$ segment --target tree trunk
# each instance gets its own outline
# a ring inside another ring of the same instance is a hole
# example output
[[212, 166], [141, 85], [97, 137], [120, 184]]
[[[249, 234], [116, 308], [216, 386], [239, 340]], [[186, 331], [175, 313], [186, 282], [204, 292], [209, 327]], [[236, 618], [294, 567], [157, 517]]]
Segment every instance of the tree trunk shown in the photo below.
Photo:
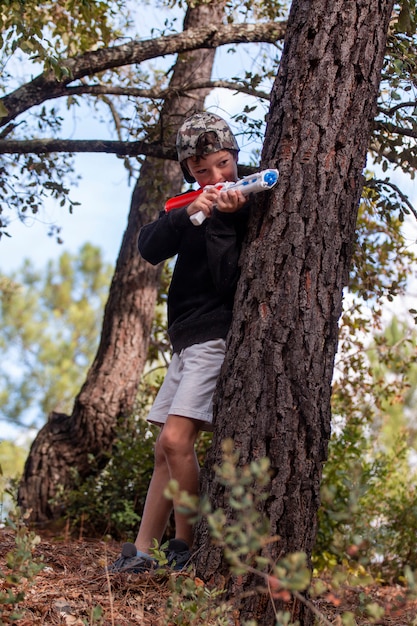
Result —
[[[111, 449], [118, 421], [129, 415], [133, 409], [139, 383], [146, 360], [161, 270], [161, 266], [153, 267], [141, 259], [137, 249], [137, 237], [141, 226], [156, 218], [167, 197], [179, 192], [183, 183], [183, 176], [178, 164], [146, 158], [133, 193], [127, 227], [122, 242], [104, 316], [100, 343], [97, 354], [81, 390], [75, 401], [72, 415], [52, 413], [32, 444], [19, 490], [18, 499], [21, 508], [31, 511], [31, 522], [41, 523], [58, 517], [63, 513], [58, 505], [50, 501], [56, 496], [59, 485], [67, 489], [74, 485], [73, 469], [83, 477], [92, 472], [88, 456], [94, 454], [98, 459]], [[165, 100], [157, 132], [162, 133], [165, 145], [173, 145], [178, 127], [186, 115], [202, 108], [207, 90], [194, 91], [188, 96], [177, 96], [179, 86], [210, 79], [215, 50], [199, 50], [178, 56], [170, 85], [173, 95]], [[203, 24], [221, 23], [225, 1], [200, 5], [187, 11], [184, 23], [184, 29]]]
[[[228, 349], [217, 392], [215, 436], [201, 478], [213, 506], [224, 508], [230, 521], [234, 518], [224, 488], [214, 479], [213, 466], [221, 463], [221, 441], [230, 437], [239, 451], [242, 467], [257, 458], [270, 457], [271, 481], [262, 512], [270, 519], [270, 534], [280, 538], [265, 550], [275, 561], [292, 552], [304, 551], [310, 558], [316, 535], [316, 516], [319, 505], [321, 476], [330, 434], [330, 396], [343, 287], [347, 283], [367, 149], [376, 102], [393, 1], [295, 0], [292, 4], [283, 55], [273, 90], [262, 159], [264, 167], [279, 167], [280, 176], [277, 188], [263, 199], [263, 205], [254, 211], [243, 259], [242, 274], [235, 300], [234, 319], [228, 343]], [[229, 596], [240, 600], [240, 620], [255, 619], [264, 626], [275, 624], [275, 611], [284, 608], [279, 602], [274, 605], [267, 593], [248, 594], [263, 581], [259, 576], [230, 577], [220, 548], [211, 546], [204, 520], [198, 530], [197, 574], [218, 583], [225, 579]], [[302, 603], [296, 602], [287, 609], [304, 626], [312, 623], [312, 616]]]

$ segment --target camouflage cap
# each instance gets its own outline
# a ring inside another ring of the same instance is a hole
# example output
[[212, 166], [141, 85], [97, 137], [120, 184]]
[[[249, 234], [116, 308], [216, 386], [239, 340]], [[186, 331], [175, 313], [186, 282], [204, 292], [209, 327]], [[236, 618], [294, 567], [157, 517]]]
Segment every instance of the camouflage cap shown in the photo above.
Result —
[[[178, 159], [182, 167], [185, 177], [188, 182], [194, 182], [194, 179], [185, 167], [184, 161], [189, 158], [195, 156], [204, 156], [208, 154], [217, 152], [224, 149], [240, 151], [235, 137], [231, 129], [225, 120], [216, 114], [205, 112], [201, 113], [197, 113], [186, 119], [178, 131], [176, 144]], [[211, 132], [215, 134], [216, 140], [207, 144], [199, 142], [201, 135]]]

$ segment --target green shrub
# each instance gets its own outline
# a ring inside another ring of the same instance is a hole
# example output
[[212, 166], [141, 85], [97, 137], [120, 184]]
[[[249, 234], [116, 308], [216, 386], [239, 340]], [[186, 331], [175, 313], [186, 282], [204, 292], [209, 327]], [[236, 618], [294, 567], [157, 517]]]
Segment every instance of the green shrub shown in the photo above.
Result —
[[[304, 597], [299, 593], [308, 590], [311, 577], [306, 555], [302, 553], [290, 554], [276, 562], [261, 552], [272, 542], [278, 539], [270, 537], [270, 522], [262, 512], [261, 505], [268, 495], [269, 475], [269, 459], [263, 458], [242, 467], [238, 465], [239, 452], [234, 449], [233, 441], [227, 440], [222, 443], [223, 457], [222, 464], [215, 468], [216, 480], [225, 487], [228, 504], [233, 513], [229, 518], [222, 508], [213, 509], [206, 497], [202, 501], [179, 490], [177, 481], [170, 481], [165, 495], [179, 502], [185, 511], [196, 516], [203, 515], [207, 520], [209, 533], [214, 544], [221, 546], [232, 575], [237, 576], [254, 575], [258, 577], [256, 592], [279, 598], [274, 593], [274, 585], [279, 590], [279, 594], [285, 593], [284, 601], [290, 600], [292, 595], [305, 602]], [[226, 599], [222, 589], [209, 588], [200, 580], [187, 572], [170, 581], [171, 594], [166, 607], [167, 623], [185, 626], [203, 625], [226, 626], [235, 616], [236, 608], [233, 598]], [[290, 613], [277, 610], [276, 615], [276, 626], [301, 626], [292, 622]], [[242, 622], [242, 626], [257, 626], [255, 619], [248, 622]]]
[[107, 534], [118, 540], [137, 532], [153, 467], [154, 457], [155, 428], [151, 427], [142, 417], [125, 419], [119, 428], [109, 461], [103, 469], [94, 471], [94, 458], [92, 458], [92, 474], [84, 481], [80, 481], [72, 491], [58, 494], [58, 498], [65, 510], [65, 516], [69, 521], [71, 528], [82, 529], [83, 533], [94, 536]]
[[351, 567], [364, 566], [372, 575], [388, 580], [392, 579], [401, 580], [406, 565], [417, 570], [417, 547], [415, 541], [417, 530], [417, 476], [410, 468], [408, 456], [409, 449], [405, 437], [399, 437], [388, 452], [378, 448], [375, 440], [365, 435], [364, 424], [359, 420], [351, 419], [346, 425], [342, 433], [333, 436], [330, 444], [329, 459], [324, 469], [321, 491], [322, 502], [319, 512], [319, 525], [313, 560], [318, 569], [331, 568], [338, 564], [347, 564]]
[[6, 524], [15, 532], [15, 549], [6, 555], [6, 561], [7, 571], [0, 570], [0, 578], [5, 584], [5, 588], [0, 590], [0, 626], [19, 620], [22, 616], [18, 609], [18, 605], [24, 600], [25, 596], [24, 588], [33, 583], [35, 577], [44, 567], [43, 562], [33, 560], [33, 550], [39, 542], [40, 538], [32, 532], [29, 532], [23, 522], [11, 514]]
[[[145, 417], [162, 381], [163, 368], [156, 368], [147, 378], [147, 383], [143, 383], [140, 396], [143, 404], [138, 404], [136, 415], [126, 419], [119, 425], [111, 454], [105, 467], [100, 470], [95, 466], [95, 459], [91, 456], [91, 474], [83, 481], [75, 479], [75, 487], [70, 491], [59, 491], [57, 498], [65, 511], [65, 516], [72, 528], [88, 535], [110, 535], [117, 540], [122, 540], [137, 533], [154, 465], [154, 443], [160, 429], [146, 422]], [[212, 433], [202, 432], [198, 440], [195, 450], [201, 464], [212, 439]], [[171, 537], [173, 526], [169, 525], [166, 536]]]

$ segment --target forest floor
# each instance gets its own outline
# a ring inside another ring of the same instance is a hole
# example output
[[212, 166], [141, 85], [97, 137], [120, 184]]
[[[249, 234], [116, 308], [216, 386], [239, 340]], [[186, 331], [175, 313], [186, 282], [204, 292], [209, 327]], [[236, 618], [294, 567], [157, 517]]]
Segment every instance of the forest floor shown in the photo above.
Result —
[[[41, 540], [33, 550], [33, 562], [43, 561], [44, 567], [30, 583], [24, 579], [20, 581], [17, 588], [25, 594], [14, 608], [21, 616], [12, 621], [12, 607], [6, 604], [0, 604], [0, 625], [13, 623], [22, 626], [42, 625], [49, 626], [125, 626], [129, 625], [154, 626], [182, 624], [181, 621], [170, 621], [166, 616], [166, 602], [170, 595], [169, 578], [180, 574], [161, 576], [122, 574], [108, 576], [103, 567], [119, 556], [120, 544], [95, 540], [57, 539], [50, 536], [41, 536]], [[328, 593], [314, 601], [314, 606], [326, 620], [318, 620], [317, 624], [331, 624], [338, 626], [348, 623], [341, 617], [348, 611], [354, 616], [348, 624], [360, 626], [375, 624], [383, 626], [417, 626], [417, 598], [409, 595], [404, 588], [398, 585], [384, 586], [375, 584], [364, 587], [343, 586], [336, 592]], [[0, 599], [8, 588], [12, 594], [17, 589], [2, 576], [10, 571], [6, 564], [6, 554], [16, 551], [15, 532], [7, 528], [0, 530]], [[370, 604], [384, 608], [384, 615], [380, 618], [371, 619], [363, 607]], [[186, 623], [208, 625], [201, 622], [191, 622]]]

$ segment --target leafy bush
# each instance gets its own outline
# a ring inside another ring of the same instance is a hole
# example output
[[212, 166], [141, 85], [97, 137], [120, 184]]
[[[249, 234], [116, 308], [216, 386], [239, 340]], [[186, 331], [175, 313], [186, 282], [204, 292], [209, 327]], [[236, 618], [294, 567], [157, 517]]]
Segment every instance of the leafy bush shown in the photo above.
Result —
[[[164, 368], [159, 366], [151, 370], [142, 383], [135, 414], [120, 423], [107, 465], [102, 469], [95, 468], [95, 458], [91, 457], [91, 473], [85, 481], [75, 480], [75, 488], [69, 492], [60, 492], [57, 498], [65, 511], [65, 516], [73, 529], [77, 528], [82, 533], [95, 536], [107, 534], [118, 540], [123, 540], [137, 533], [154, 465], [154, 443], [160, 429], [146, 422], [145, 417], [162, 382]], [[202, 432], [198, 440], [195, 450], [201, 464], [212, 439], [212, 433]], [[166, 536], [171, 537], [173, 527], [169, 525]]]
[[[214, 543], [222, 547], [231, 574], [239, 578], [246, 575], [253, 576], [253, 593], [260, 593], [291, 608], [293, 598], [307, 605], [317, 618], [317, 624], [332, 624], [310, 599], [322, 597], [331, 602], [335, 591], [340, 597], [342, 584], [352, 578], [347, 568], [336, 568], [326, 580], [317, 579], [312, 581], [307, 556], [301, 552], [284, 555], [277, 563], [268, 556], [267, 545], [278, 538], [270, 537], [270, 523], [260, 512], [259, 506], [268, 493], [269, 478], [269, 459], [260, 459], [242, 467], [238, 466], [238, 453], [233, 447], [233, 441], [223, 441], [223, 460], [221, 465], [215, 469], [216, 479], [226, 488], [228, 508], [233, 512], [230, 518], [223, 509], [213, 509], [206, 499], [201, 502], [184, 492], [180, 492], [176, 482], [171, 480], [165, 494], [180, 503], [190, 514], [203, 515], [207, 520], [210, 535]], [[194, 575], [191, 569], [169, 578], [170, 594], [165, 609], [166, 623], [184, 626], [198, 626], [209, 624], [213, 626], [225, 626], [235, 621], [239, 610], [236, 606], [236, 598], [224, 596], [223, 589], [210, 587]], [[384, 614], [384, 608], [364, 594], [358, 612], [362, 615], [366, 615], [370, 623], [379, 623]], [[276, 626], [300, 626], [300, 622], [294, 622], [290, 610], [275, 609]], [[356, 624], [355, 614], [345, 610], [336, 621], [342, 626], [352, 626]], [[409, 567], [406, 571], [406, 581], [411, 593], [415, 594], [416, 584], [415, 576]], [[252, 619], [242, 622], [242, 626], [257, 626], [258, 621]], [[361, 579], [356, 575], [355, 583], [361, 586]], [[369, 580], [362, 576], [362, 580], [368, 584]]]
[[[166, 490], [166, 496], [180, 503], [184, 510], [198, 518], [202, 514], [207, 520], [209, 533], [214, 543], [222, 548], [231, 573], [237, 577], [248, 575], [255, 576], [257, 580], [256, 591], [286, 602], [293, 596], [305, 602], [301, 593], [309, 588], [311, 576], [305, 553], [292, 553], [275, 562], [263, 550], [277, 538], [270, 538], [270, 523], [259, 507], [268, 495], [270, 461], [265, 457], [242, 467], [238, 465], [239, 452], [235, 450], [233, 440], [225, 440], [222, 445], [223, 457], [222, 464], [215, 468], [216, 480], [225, 487], [228, 503], [233, 513], [231, 520], [222, 508], [213, 509], [208, 498], [199, 499], [179, 490], [178, 482], [171, 480]], [[170, 580], [171, 594], [166, 606], [167, 623], [188, 626], [206, 625], [225, 626], [235, 620], [236, 608], [233, 598], [224, 599], [222, 589], [208, 587], [190, 571]], [[299, 622], [293, 623], [289, 612], [276, 610], [277, 626], [299, 626]], [[242, 622], [242, 626], [257, 626], [255, 619], [248, 622]]]
[[391, 579], [402, 580], [405, 565], [417, 570], [417, 548], [415, 542], [417, 531], [417, 475], [410, 470], [406, 437], [399, 438], [390, 451], [376, 450], [375, 441], [365, 434], [364, 424], [359, 419], [350, 419], [340, 435], [334, 435], [330, 444], [329, 459], [324, 468], [322, 487], [322, 503], [319, 512], [319, 525], [313, 560], [318, 569], [331, 568], [338, 564], [346, 563], [352, 567], [363, 566], [374, 575], [387, 580]]
[[25, 595], [24, 588], [31, 584], [36, 576], [44, 567], [43, 563], [34, 560], [32, 554], [35, 547], [39, 542], [40, 538], [32, 532], [28, 532], [24, 524], [11, 514], [7, 523], [15, 533], [15, 549], [6, 555], [7, 572], [0, 571], [0, 578], [4, 583], [0, 592], [0, 626], [18, 620], [21, 616], [17, 609], [18, 605], [24, 599]]
[[[94, 472], [84, 481], [80, 481], [72, 491], [59, 494], [58, 498], [63, 505], [68, 519], [72, 528], [77, 528], [85, 534], [96, 535], [110, 534], [116, 539], [124, 539], [137, 530], [140, 521], [149, 482], [152, 473], [154, 458], [153, 451], [155, 439], [155, 430], [141, 417], [131, 417], [121, 424], [108, 462], [104, 469]], [[92, 458], [92, 471], [94, 468], [94, 458]]]

